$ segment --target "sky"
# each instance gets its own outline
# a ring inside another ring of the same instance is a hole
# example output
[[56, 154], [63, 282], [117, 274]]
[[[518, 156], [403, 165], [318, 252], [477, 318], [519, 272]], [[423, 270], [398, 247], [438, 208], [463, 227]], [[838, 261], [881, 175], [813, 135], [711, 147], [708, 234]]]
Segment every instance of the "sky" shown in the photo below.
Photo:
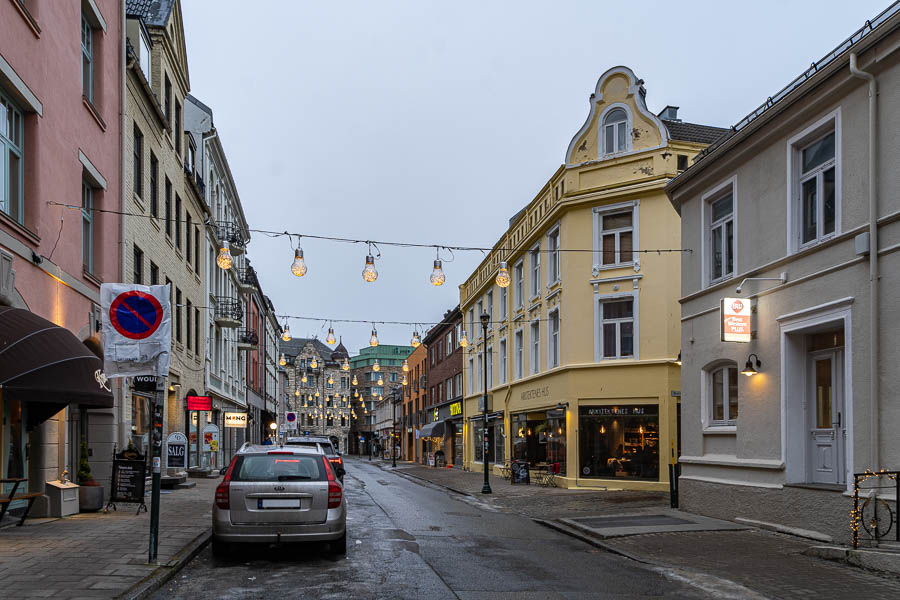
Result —
[[[565, 149], [588, 115], [588, 100], [600, 75], [613, 66], [626, 65], [645, 81], [648, 108], [655, 112], [674, 104], [685, 121], [726, 127], [735, 123], [890, 4], [885, 0], [627, 2], [573, 1], [339, 2], [279, 0], [182, 0], [191, 93], [212, 108], [250, 228], [356, 239], [491, 247], [506, 230], [509, 218], [528, 203], [564, 161]], [[459, 288], [483, 258], [481, 251], [442, 255], [447, 281], [439, 288], [428, 283], [436, 251], [382, 246], [376, 283], [362, 280], [367, 245], [300, 239], [309, 273], [300, 279], [290, 273], [295, 240], [252, 233], [248, 254], [278, 315], [314, 317], [320, 321], [289, 320], [293, 336], [326, 338], [329, 318], [374, 321], [382, 344], [408, 344], [413, 326], [377, 325], [378, 321], [436, 322], [459, 302]], [[372, 325], [333, 323], [351, 354], [367, 344]]]

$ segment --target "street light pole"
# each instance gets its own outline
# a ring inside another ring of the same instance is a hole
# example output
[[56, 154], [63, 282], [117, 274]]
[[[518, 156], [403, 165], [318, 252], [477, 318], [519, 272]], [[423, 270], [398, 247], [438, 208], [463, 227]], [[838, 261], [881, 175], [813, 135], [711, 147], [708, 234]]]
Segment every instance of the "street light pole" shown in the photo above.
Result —
[[396, 468], [396, 438], [397, 440], [396, 431], [396, 414], [394, 398], [395, 390], [393, 390], [391, 394], [392, 414], [392, 437], [391, 444], [392, 464], [392, 468]]
[[488, 379], [487, 366], [487, 330], [490, 319], [490, 315], [485, 312], [480, 315], [480, 319], [483, 331], [483, 384], [484, 388], [483, 401], [483, 456], [484, 478], [482, 494], [491, 494], [492, 492], [489, 480], [488, 463], [489, 465], [488, 454], [488, 388], [487, 383]]

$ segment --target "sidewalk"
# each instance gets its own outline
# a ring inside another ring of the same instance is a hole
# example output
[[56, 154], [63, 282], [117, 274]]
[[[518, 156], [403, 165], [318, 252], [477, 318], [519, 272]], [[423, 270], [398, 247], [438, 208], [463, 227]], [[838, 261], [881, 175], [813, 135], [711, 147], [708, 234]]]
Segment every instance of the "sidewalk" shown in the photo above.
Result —
[[[191, 479], [198, 484], [192, 489], [164, 490], [161, 496], [158, 565], [148, 565], [149, 514], [143, 512], [136, 516], [136, 504], [118, 504], [118, 511], [77, 514], [67, 518], [26, 520], [22, 527], [3, 527], [0, 531], [0, 595], [6, 598], [113, 598], [127, 593], [127, 597], [156, 581], [161, 581], [182, 565], [204, 546], [209, 537], [212, 501], [218, 479]], [[146, 501], [149, 509], [150, 499], [148, 494]]]
[[[822, 559], [816, 549], [822, 542], [754, 528], [746, 525], [704, 518], [668, 509], [668, 494], [620, 491], [572, 490], [512, 485], [502, 478], [491, 476], [492, 495], [480, 494], [484, 474], [452, 469], [436, 469], [405, 462], [392, 469], [389, 461], [374, 461], [385, 470], [422, 480], [471, 496], [481, 504], [506, 512], [515, 512], [597, 547], [670, 572], [673, 576], [697, 580], [715, 592], [718, 581], [735, 582], [749, 597], [754, 593], [773, 598], [797, 598], [900, 597], [900, 577]], [[605, 530], [576, 525], [592, 522], [618, 523]], [[700, 530], [688, 531], [687, 520], [706, 523]], [[636, 523], [641, 526], [625, 530]]]

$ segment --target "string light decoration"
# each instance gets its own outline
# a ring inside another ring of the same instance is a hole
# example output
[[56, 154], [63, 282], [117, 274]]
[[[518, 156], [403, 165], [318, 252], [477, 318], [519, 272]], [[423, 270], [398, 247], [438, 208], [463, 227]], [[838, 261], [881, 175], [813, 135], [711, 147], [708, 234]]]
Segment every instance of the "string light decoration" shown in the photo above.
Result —
[[440, 250], [439, 248], [435, 250], [437, 255], [433, 265], [433, 270], [430, 276], [429, 280], [431, 284], [437, 287], [443, 285], [446, 280], [446, 277], [442, 270], [442, 263], [440, 259]]
[[302, 248], [298, 247], [295, 250], [295, 256], [290, 268], [293, 274], [298, 277], [303, 277], [307, 273], [308, 269], [304, 259], [304, 254]]
[[354, 390], [354, 394], [353, 394], [355, 398], [359, 398], [359, 394], [358, 390]]
[[407, 386], [408, 384], [408, 380], [406, 375], [404, 374], [401, 382], [403, 386]]
[[219, 251], [216, 260], [217, 266], [224, 270], [229, 270], [233, 264], [233, 258], [230, 252], [230, 247], [228, 241], [221, 242]]
[[460, 347], [465, 348], [468, 346], [467, 332], [464, 328], [461, 332], [461, 336], [458, 342]]
[[407, 359], [404, 359], [402, 366], [402, 370], [404, 373], [409, 372], [409, 368], [408, 361]]
[[318, 366], [318, 362], [316, 358], [314, 357], [313, 356], [309, 364], [311, 369], [316, 369]]
[[332, 385], [334, 384], [334, 380], [332, 375], [330, 373], [327, 380], [328, 385]]
[[505, 288], [509, 286], [511, 281], [506, 262], [504, 261], [500, 261], [498, 272], [495, 279], [496, 284], [501, 288]]
[[336, 339], [334, 333], [333, 327], [329, 327], [328, 335], [327, 335], [326, 339], [326, 343], [333, 346], [336, 342]]
[[421, 345], [421, 341], [419, 336], [418, 331], [414, 331], [413, 335], [411, 339], [410, 344], [413, 348], [417, 348]]
[[286, 342], [290, 342], [292, 340], [292, 336], [290, 331], [289, 322], [285, 321], [284, 329], [281, 336], [281, 339]]
[[301, 382], [303, 383], [307, 383], [308, 379], [305, 371], [304, 371], [301, 378]]
[[[854, 549], [859, 548], [859, 528], [862, 521], [862, 515], [865, 503], [861, 508], [859, 504], [859, 485], [874, 477], [881, 477], [885, 476], [894, 481], [899, 492], [900, 490], [900, 471], [888, 471], [883, 468], [878, 471], [867, 468], [861, 473], [854, 474], [853, 508], [850, 510], [851, 542]], [[877, 518], [873, 518], [868, 524], [875, 532], [875, 538], [879, 540]], [[873, 495], [877, 503], [877, 491]], [[868, 532], [869, 530], [863, 522], [863, 526]], [[893, 520], [893, 516], [888, 517]]]
[[295, 397], [299, 397], [300, 395], [300, 391], [299, 389], [295, 389], [295, 394], [294, 392]]
[[369, 252], [366, 257], [365, 265], [362, 271], [362, 276], [365, 281], [370, 283], [375, 281], [378, 277], [378, 273], [374, 265], [375, 259], [371, 252], [372, 243], [369, 243]]
[[342, 370], [346, 372], [350, 370], [350, 365], [349, 360], [348, 358], [344, 358], [344, 360], [342, 364]]
[[380, 371], [381, 368], [377, 358], [376, 358], [372, 366], [372, 370], [376, 372]]
[[379, 342], [378, 343], [377, 332], [376, 330], [373, 326], [372, 333], [369, 343], [371, 347], [377, 347]]
[[286, 366], [287, 362], [284, 353], [281, 353], [279, 360], [279, 365], [283, 367]]
[[377, 385], [381, 386], [384, 385], [384, 381], [382, 375], [381, 377], [380, 373], [377, 381]]
[[351, 384], [354, 386], [358, 385], [358, 380], [356, 375], [354, 374], [351, 381]]

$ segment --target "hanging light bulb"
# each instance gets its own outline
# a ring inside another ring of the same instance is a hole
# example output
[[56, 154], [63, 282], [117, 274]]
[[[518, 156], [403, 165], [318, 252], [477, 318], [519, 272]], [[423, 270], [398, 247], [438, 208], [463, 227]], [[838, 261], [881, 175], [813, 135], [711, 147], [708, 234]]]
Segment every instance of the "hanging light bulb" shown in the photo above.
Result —
[[326, 343], [330, 345], [334, 345], [336, 343], [336, 339], [334, 335], [333, 327], [329, 327], [328, 335], [327, 335], [326, 339]]
[[445, 275], [442, 270], [442, 262], [439, 260], [435, 260], [433, 270], [430, 276], [430, 282], [435, 286], [440, 286], [444, 283], [446, 279]]
[[316, 398], [319, 398], [321, 394], [320, 394], [319, 390], [316, 390], [314, 395], [315, 395]]
[[299, 389], [295, 389], [295, 397], [299, 397], [300, 396], [300, 392]]
[[304, 276], [307, 272], [308, 269], [306, 264], [305, 264], [303, 251], [300, 247], [295, 250], [295, 257], [293, 262], [291, 266], [291, 271], [295, 276], [300, 277]]
[[307, 383], [308, 379], [306, 374], [305, 371], [302, 375], [301, 380], [302, 383]]
[[369, 342], [371, 347], [375, 347], [378, 346], [379, 341], [378, 343], [377, 332], [376, 330], [373, 326], [372, 334]]
[[374, 266], [374, 257], [370, 254], [366, 256], [366, 263], [361, 275], [366, 282], [373, 282], [378, 278], [378, 273]]
[[377, 359], [376, 358], [372, 367], [373, 371], [377, 372], [380, 371], [380, 365]]
[[374, 389], [372, 389], [372, 397], [377, 397], [377, 391]]
[[497, 275], [495, 279], [496, 284], [500, 287], [505, 288], [509, 286], [511, 281], [507, 267], [507, 262], [500, 262], [498, 271]]
[[377, 385], [379, 385], [380, 386], [384, 384], [384, 381], [382, 376], [380, 374], [377, 381]]
[[381, 395], [378, 396], [378, 400], [379, 402], [383, 401], [383, 396]]
[[318, 363], [316, 358], [314, 357], [313, 357], [310, 362], [310, 367], [311, 369], [315, 369], [318, 367]]
[[410, 344], [413, 348], [417, 348], [421, 345], [421, 341], [419, 335], [417, 331], [414, 331], [413, 337], [412, 338], [410, 342]]
[[359, 394], [358, 390], [354, 390], [354, 396], [355, 398], [359, 398]]
[[329, 374], [327, 382], [329, 385], [333, 385], [334, 383], [333, 375]]
[[220, 249], [216, 259], [217, 265], [224, 270], [227, 270], [231, 268], [233, 264], [233, 258], [230, 252], [229, 243], [230, 242], [224, 241], [220, 243]]
[[358, 385], [358, 380], [356, 375], [354, 374], [351, 381], [351, 384], [354, 386]]
[[349, 359], [345, 358], [342, 364], [342, 370], [344, 371], [348, 371], [350, 370], [350, 366]]
[[463, 348], [467, 347], [468, 345], [468, 341], [467, 337], [466, 330], [462, 329], [461, 336], [459, 340], [459, 346]]
[[290, 330], [289, 325], [286, 321], [285, 325], [281, 338], [283, 341], [287, 342], [291, 341], [292, 337]]
[[310, 393], [310, 395], [308, 395], [308, 402], [312, 402], [313, 401], [313, 397]]
[[401, 383], [404, 386], [408, 385], [408, 380], [406, 375], [404, 375]]
[[402, 371], [405, 372], [409, 372], [409, 367], [408, 362], [405, 358], [402, 365]]
[[284, 353], [281, 353], [281, 355], [279, 361], [279, 365], [283, 367], [284, 366], [286, 366], [287, 362]]

